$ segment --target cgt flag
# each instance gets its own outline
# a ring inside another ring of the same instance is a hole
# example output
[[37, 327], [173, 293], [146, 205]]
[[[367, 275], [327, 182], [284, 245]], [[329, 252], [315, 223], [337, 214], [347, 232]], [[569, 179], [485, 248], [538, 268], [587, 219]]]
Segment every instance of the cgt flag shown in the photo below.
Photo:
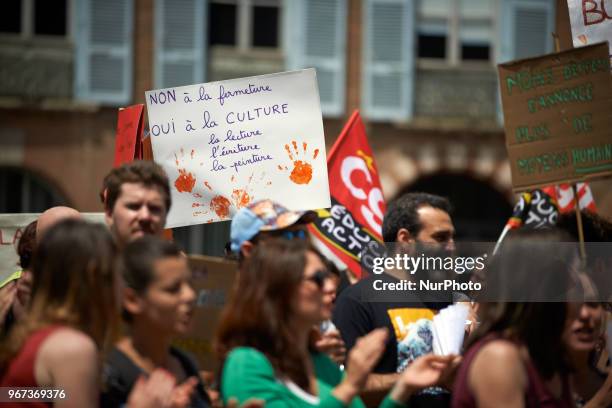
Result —
[[381, 255], [382, 244], [382, 219], [386, 208], [378, 174], [371, 150], [368, 144], [364, 126], [358, 111], [354, 111], [328, 155], [328, 169], [332, 208], [317, 210], [318, 218], [308, 226], [317, 246], [324, 252], [353, 272], [360, 279], [363, 273], [359, 262], [362, 261], [367, 270], [371, 270], [372, 257]]

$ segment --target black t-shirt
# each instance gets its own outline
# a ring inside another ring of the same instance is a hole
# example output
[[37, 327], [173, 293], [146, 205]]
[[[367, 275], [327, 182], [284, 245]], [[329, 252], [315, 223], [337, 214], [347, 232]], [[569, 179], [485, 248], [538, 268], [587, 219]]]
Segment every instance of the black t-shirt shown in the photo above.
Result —
[[[104, 364], [103, 375], [104, 388], [101, 395], [100, 406], [103, 408], [120, 407], [125, 404], [132, 389], [139, 376], [145, 373], [127, 356], [115, 346], [110, 352]], [[182, 367], [187, 377], [196, 377], [199, 381], [192, 396], [190, 407], [197, 408], [207, 408], [211, 406], [209, 398], [200, 379], [198, 367], [194, 359], [184, 352], [176, 348], [170, 347], [170, 354], [178, 360]]]
[[[396, 373], [398, 366], [398, 338], [405, 334], [407, 326], [422, 318], [431, 319], [437, 311], [451, 304], [449, 297], [448, 302], [433, 301], [424, 301], [421, 294], [406, 290], [402, 291], [373, 291], [375, 281], [380, 281], [387, 283], [398, 283], [400, 280], [386, 273], [378, 275], [370, 275], [344, 290], [336, 300], [333, 316], [333, 322], [340, 332], [347, 348], [350, 349], [354, 346], [357, 339], [380, 327], [387, 327], [390, 334], [386, 349], [373, 372], [378, 373]], [[446, 298], [437, 298], [434, 300], [443, 300]], [[380, 282], [376, 286], [381, 287]]]

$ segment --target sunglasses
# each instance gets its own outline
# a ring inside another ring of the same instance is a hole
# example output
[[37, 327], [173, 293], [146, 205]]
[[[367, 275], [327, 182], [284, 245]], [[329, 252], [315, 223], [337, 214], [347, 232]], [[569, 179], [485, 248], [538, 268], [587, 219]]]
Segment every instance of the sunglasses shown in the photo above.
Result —
[[329, 278], [330, 274], [331, 273], [326, 270], [321, 269], [323, 270], [318, 270], [312, 275], [303, 279], [314, 282], [321, 291], [324, 288], [325, 280]]
[[287, 240], [300, 239], [306, 239], [306, 232], [303, 230], [290, 230], [282, 231], [284, 230], [280, 230], [272, 233], [273, 236], [283, 238]]

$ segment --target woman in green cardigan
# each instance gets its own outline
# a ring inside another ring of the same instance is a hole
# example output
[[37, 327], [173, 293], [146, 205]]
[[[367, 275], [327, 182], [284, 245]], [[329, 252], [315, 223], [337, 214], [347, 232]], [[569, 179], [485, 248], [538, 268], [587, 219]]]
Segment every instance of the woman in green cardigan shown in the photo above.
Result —
[[[309, 342], [309, 331], [324, 318], [323, 285], [328, 275], [320, 254], [305, 241], [276, 239], [258, 246], [240, 275], [232, 296], [221, 319], [217, 336], [217, 350], [222, 360], [221, 391], [224, 402], [235, 397], [240, 403], [254, 397], [265, 401], [266, 408], [287, 407], [364, 407], [358, 395], [365, 385], [367, 377], [385, 348], [387, 336], [386, 329], [378, 329], [359, 340], [348, 356], [347, 369], [344, 373], [326, 355], [316, 352]], [[412, 393], [419, 389], [438, 383], [447, 370], [453, 357], [428, 355], [415, 360], [403, 373], [396, 385], [382, 403], [382, 408], [402, 407]]]

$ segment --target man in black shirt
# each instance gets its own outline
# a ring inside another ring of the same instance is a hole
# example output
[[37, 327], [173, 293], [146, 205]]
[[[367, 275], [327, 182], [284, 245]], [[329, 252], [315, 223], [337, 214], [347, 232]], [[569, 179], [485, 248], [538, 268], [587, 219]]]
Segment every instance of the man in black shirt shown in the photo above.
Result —
[[[390, 295], [385, 298], [375, 298], [374, 283], [379, 287], [384, 283], [398, 283], [409, 278], [406, 271], [392, 268], [379, 275], [371, 275], [345, 290], [337, 299], [333, 320], [340, 331], [348, 349], [353, 347], [358, 338], [379, 327], [388, 327], [390, 336], [388, 345], [373, 373], [369, 376], [366, 390], [385, 392], [394, 384], [398, 377], [398, 366], [403, 367], [417, 357], [432, 351], [430, 322], [436, 312], [452, 302], [451, 296], [432, 299], [425, 299], [416, 292], [405, 291]], [[414, 245], [431, 244], [447, 251], [453, 251], [455, 230], [450, 217], [450, 204], [446, 198], [424, 193], [409, 193], [397, 199], [389, 205], [383, 221], [383, 237], [386, 243], [394, 242], [397, 248], [397, 252], [414, 251]], [[411, 406], [417, 405], [421, 402], [430, 406], [446, 406], [449, 399], [429, 394], [426, 398], [418, 397], [411, 401]], [[398, 345], [400, 341], [404, 342], [406, 352], [398, 358]]]

